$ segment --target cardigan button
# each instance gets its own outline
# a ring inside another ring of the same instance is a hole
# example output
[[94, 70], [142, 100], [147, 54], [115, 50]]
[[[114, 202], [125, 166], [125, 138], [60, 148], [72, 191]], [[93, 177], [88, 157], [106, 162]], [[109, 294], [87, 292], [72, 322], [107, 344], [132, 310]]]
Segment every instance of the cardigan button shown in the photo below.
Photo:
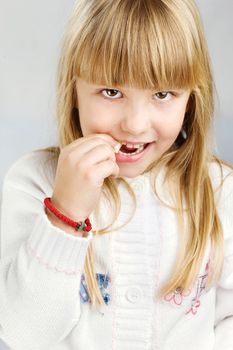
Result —
[[142, 300], [143, 294], [142, 290], [140, 288], [136, 287], [131, 287], [133, 288], [129, 288], [126, 293], [126, 297], [128, 301], [135, 304], [140, 302]]

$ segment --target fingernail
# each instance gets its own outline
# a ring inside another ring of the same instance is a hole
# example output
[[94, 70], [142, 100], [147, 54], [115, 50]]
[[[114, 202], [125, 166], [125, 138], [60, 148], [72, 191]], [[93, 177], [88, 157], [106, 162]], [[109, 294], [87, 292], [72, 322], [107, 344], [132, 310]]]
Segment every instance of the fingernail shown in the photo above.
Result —
[[120, 142], [118, 142], [114, 147], [114, 152], [117, 154], [119, 151], [121, 147], [122, 146]]

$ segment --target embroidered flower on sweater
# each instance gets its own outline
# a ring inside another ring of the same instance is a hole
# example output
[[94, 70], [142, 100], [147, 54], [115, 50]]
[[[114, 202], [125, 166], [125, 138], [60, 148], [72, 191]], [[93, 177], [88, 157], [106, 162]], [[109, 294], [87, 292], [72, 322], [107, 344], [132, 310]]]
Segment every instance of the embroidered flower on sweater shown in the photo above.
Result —
[[[98, 284], [104, 301], [106, 305], [108, 305], [110, 301], [110, 295], [108, 292], [109, 283], [110, 279], [108, 275], [97, 273], [96, 275], [96, 279]], [[81, 303], [85, 303], [90, 302], [90, 298], [88, 292], [87, 285], [85, 279], [84, 274], [82, 274], [80, 284], [80, 291], [79, 291]]]
[[[186, 313], [187, 314], [191, 313], [194, 315], [196, 314], [201, 304], [200, 298], [206, 289], [206, 284], [209, 272], [210, 267], [210, 263], [209, 261], [206, 265], [205, 269], [205, 273], [197, 278], [196, 288], [195, 290], [195, 294], [191, 301], [191, 306]], [[184, 299], [190, 295], [192, 290], [190, 289], [189, 288], [186, 292], [181, 288], [177, 288], [175, 291], [168, 294], [164, 297], [164, 300], [171, 303], [173, 305], [178, 306], [178, 307], [182, 305], [184, 301]]]
[[206, 265], [205, 269], [205, 273], [201, 276], [199, 276], [197, 282], [196, 293], [193, 299], [192, 298], [192, 303], [190, 309], [185, 313], [187, 314], [191, 313], [195, 316], [201, 304], [200, 298], [206, 289], [206, 283], [208, 278], [209, 270], [209, 261]]
[[191, 291], [190, 289], [186, 291], [182, 290], [182, 288], [177, 288], [175, 291], [168, 294], [164, 297], [164, 301], [165, 300], [174, 304], [177, 306], [179, 306], [183, 304], [184, 298], [190, 295]]
[[191, 307], [186, 313], [186, 314], [193, 313], [191, 314], [196, 315], [197, 312], [199, 307], [200, 307], [201, 303], [199, 299], [194, 299], [196, 298], [192, 299], [192, 303]]

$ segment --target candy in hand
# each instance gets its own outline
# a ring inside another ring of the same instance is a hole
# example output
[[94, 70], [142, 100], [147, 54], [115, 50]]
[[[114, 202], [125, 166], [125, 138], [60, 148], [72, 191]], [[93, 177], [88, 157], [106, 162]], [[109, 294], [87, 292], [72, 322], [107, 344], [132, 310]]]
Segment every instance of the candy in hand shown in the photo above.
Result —
[[119, 151], [121, 147], [122, 146], [120, 142], [118, 142], [114, 147], [114, 152], [117, 154]]

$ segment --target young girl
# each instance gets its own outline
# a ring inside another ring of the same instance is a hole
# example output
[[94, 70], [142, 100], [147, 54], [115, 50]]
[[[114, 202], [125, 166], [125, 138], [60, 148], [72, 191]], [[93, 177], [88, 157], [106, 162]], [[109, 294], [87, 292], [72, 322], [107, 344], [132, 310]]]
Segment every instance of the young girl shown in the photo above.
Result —
[[231, 169], [213, 155], [211, 133], [213, 113], [213, 84], [208, 53], [199, 13], [193, 0], [78, 0], [75, 6], [65, 38], [59, 68], [58, 93], [59, 147], [36, 151], [23, 157], [12, 166], [5, 178], [2, 197], [0, 287], [0, 337], [13, 350], [174, 350], [228, 350], [233, 348], [233, 178]]

